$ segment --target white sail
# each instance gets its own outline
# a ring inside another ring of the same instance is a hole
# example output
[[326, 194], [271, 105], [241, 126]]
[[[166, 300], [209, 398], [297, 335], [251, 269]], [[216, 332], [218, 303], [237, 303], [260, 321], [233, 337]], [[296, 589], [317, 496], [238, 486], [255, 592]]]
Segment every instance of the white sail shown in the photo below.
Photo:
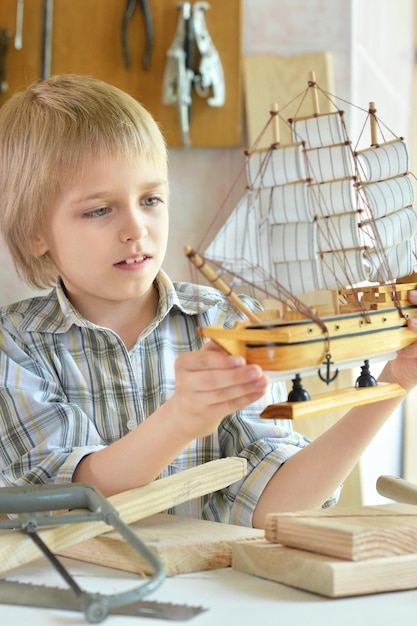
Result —
[[308, 190], [310, 201], [316, 208], [316, 212], [322, 216], [327, 216], [336, 214], [353, 212], [358, 210], [357, 207], [355, 192], [353, 187], [354, 177], [350, 177], [324, 183], [310, 184]]
[[246, 272], [252, 277], [252, 266], [259, 266], [259, 249], [258, 240], [247, 236], [247, 232], [254, 233], [259, 233], [259, 224], [257, 207], [251, 201], [251, 195], [249, 192], [240, 202], [234, 211], [225, 223], [217, 237], [216, 236], [205, 252], [206, 258], [221, 262], [227, 271], [242, 276], [243, 280], [247, 280]]
[[307, 195], [308, 189], [304, 181], [300, 181], [291, 184], [262, 189], [257, 192], [258, 203], [261, 215], [268, 218], [271, 223], [287, 223], [285, 222], [312, 220], [312, 216], [310, 206]]
[[395, 212], [406, 207], [412, 206], [414, 199], [413, 187], [409, 176], [404, 175], [377, 182], [367, 183], [360, 187], [360, 193], [362, 194], [365, 205], [370, 209], [372, 218], [378, 218]]
[[352, 275], [357, 283], [371, 280], [370, 273], [368, 265], [364, 263], [364, 249], [357, 249], [346, 251], [335, 251], [324, 253], [320, 263], [323, 288], [331, 290], [340, 289], [352, 284]]
[[285, 224], [277, 224], [272, 226], [271, 231], [271, 244], [273, 259], [274, 263], [280, 263], [298, 261], [312, 261], [318, 257], [318, 251], [317, 226], [315, 222], [292, 222]]
[[324, 289], [321, 270], [319, 260], [315, 262], [307, 261], [288, 262], [281, 264], [276, 262], [274, 272], [275, 280], [289, 291], [295, 295], [307, 293], [312, 290]]
[[374, 251], [369, 252], [366, 257], [369, 264], [369, 280], [373, 282], [379, 282], [384, 283], [392, 280], [392, 277], [402, 277], [409, 276], [414, 270], [416, 263], [415, 255], [416, 251], [414, 241], [410, 239], [384, 250], [385, 256], [387, 261], [386, 265], [381, 264], [381, 259], [379, 254]]
[[306, 157], [308, 161], [308, 170], [309, 176], [317, 182], [326, 182], [346, 177], [353, 176], [354, 172], [354, 166], [350, 147], [346, 145], [338, 145], [334, 146], [325, 146], [319, 149], [306, 150]]
[[301, 118], [297, 118], [290, 121], [295, 141], [304, 141], [311, 148], [319, 148], [323, 146], [344, 143], [347, 139], [343, 124], [343, 114], [340, 110], [333, 113]]
[[408, 171], [408, 154], [405, 142], [400, 138], [389, 142], [358, 151], [356, 155], [362, 168], [360, 174], [363, 179], [367, 181], [375, 181], [392, 178], [400, 174], [406, 174]]
[[417, 230], [417, 214], [413, 208], [406, 208], [402, 210], [385, 216], [379, 219], [363, 224], [363, 228], [370, 227], [369, 239], [371, 239], [375, 233], [374, 248], [381, 247], [384, 249], [393, 246], [397, 243], [400, 244], [407, 240], [413, 239]]
[[338, 112], [291, 120], [294, 143], [287, 146], [276, 146], [247, 155], [246, 167], [248, 191], [205, 252], [205, 258], [219, 261], [227, 271], [241, 275], [244, 282], [262, 283], [275, 281], [295, 296], [322, 289], [337, 289], [367, 281], [390, 281], [394, 278], [412, 273], [415, 263], [415, 237], [417, 233], [417, 215], [412, 207], [414, 198], [412, 184], [408, 173], [408, 157], [405, 143], [400, 139], [354, 153], [347, 135], [342, 112]]
[[262, 150], [256, 151], [250, 154], [247, 159], [246, 166], [248, 185], [250, 189], [258, 189], [267, 187], [271, 187], [304, 179], [306, 178], [302, 143], [296, 143], [284, 146], [278, 146], [271, 150]]
[[391, 281], [395, 278], [411, 274], [416, 264], [416, 248], [415, 239], [417, 231], [417, 215], [412, 206], [414, 199], [413, 186], [408, 173], [408, 154], [404, 140], [399, 139], [358, 152], [359, 170], [364, 182], [359, 183], [359, 193], [364, 210], [364, 217], [361, 226], [370, 247], [367, 257], [370, 269], [370, 280], [380, 282]]

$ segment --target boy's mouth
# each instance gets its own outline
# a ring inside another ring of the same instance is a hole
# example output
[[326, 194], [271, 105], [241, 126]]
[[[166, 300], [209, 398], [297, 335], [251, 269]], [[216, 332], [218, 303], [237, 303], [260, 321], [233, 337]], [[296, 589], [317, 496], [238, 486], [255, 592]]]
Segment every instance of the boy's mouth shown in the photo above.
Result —
[[126, 259], [115, 264], [119, 266], [124, 265], [130, 265], [139, 264], [150, 258], [147, 254], [143, 254], [136, 257]]
[[142, 255], [136, 258], [131, 258], [124, 261], [125, 263], [129, 265], [130, 264], [139, 263], [145, 260], [147, 257], [146, 255]]

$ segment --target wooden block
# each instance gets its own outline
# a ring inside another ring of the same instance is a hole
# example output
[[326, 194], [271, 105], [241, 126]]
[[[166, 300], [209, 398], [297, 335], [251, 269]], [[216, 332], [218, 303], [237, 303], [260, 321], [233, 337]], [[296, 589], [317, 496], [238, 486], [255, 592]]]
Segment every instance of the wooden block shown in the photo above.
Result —
[[289, 514], [269, 514], [266, 521], [265, 538], [269, 541], [300, 549], [354, 561], [417, 553], [417, 506], [408, 504], [389, 504], [383, 505], [356, 507], [343, 507], [318, 511]]
[[[269, 112], [273, 103], [277, 103], [281, 115], [286, 119], [295, 115], [311, 114], [311, 99], [307, 98], [298, 111], [299, 100], [286, 108], [280, 109], [301, 94], [307, 88], [308, 72], [313, 70], [316, 75], [316, 80], [320, 87], [328, 91], [333, 92], [333, 80], [330, 54], [325, 52], [310, 52], [296, 55], [247, 55], [243, 61], [244, 93], [249, 148], [253, 145], [261, 133], [269, 116]], [[269, 128], [257, 147], [267, 147], [275, 140]], [[280, 124], [280, 142], [285, 143], [290, 142], [290, 133], [288, 127]], [[320, 97], [320, 112], [327, 112], [334, 109], [329, 101]]]
[[[184, 573], [230, 567], [232, 562], [232, 543], [236, 541], [263, 538], [264, 532], [260, 530], [166, 514], [158, 514], [136, 523], [131, 526], [142, 540], [158, 555], [164, 564], [168, 576]], [[112, 532], [78, 544], [66, 550], [60, 551], [60, 555], [104, 566], [145, 575], [151, 573], [149, 566], [117, 532]]]
[[265, 540], [251, 542], [238, 542], [233, 544], [232, 567], [237, 570], [249, 574], [329, 597], [344, 597], [417, 588], [417, 554], [374, 559], [356, 562], [343, 560], [328, 556], [306, 552], [270, 543]]

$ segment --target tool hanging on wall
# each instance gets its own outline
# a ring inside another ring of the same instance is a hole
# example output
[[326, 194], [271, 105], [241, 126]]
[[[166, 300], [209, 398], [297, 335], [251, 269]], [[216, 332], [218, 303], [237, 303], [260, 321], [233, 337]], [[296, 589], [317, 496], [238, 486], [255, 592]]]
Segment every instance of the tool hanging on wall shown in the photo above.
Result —
[[205, 13], [209, 6], [206, 2], [196, 2], [193, 13], [194, 19], [194, 27], [197, 47], [200, 54], [200, 62], [198, 70], [195, 76], [195, 87], [197, 92], [200, 97], [207, 98], [207, 103], [213, 107], [220, 107], [224, 105], [225, 99], [225, 83], [223, 69], [219, 54], [213, 43], [208, 31], [205, 19]]
[[10, 38], [10, 32], [6, 29], [1, 29], [0, 32], [0, 96], [5, 93], [8, 89], [8, 84], [6, 66], [6, 60], [8, 49], [9, 42]]
[[41, 79], [47, 79], [51, 73], [52, 51], [52, 42], [53, 20], [53, 8], [54, 0], [43, 0], [43, 20], [42, 47], [41, 70]]
[[23, 43], [23, 20], [24, 4], [24, 0], [17, 0], [16, 11], [16, 22], [14, 42], [14, 47], [18, 50], [22, 49]]
[[145, 44], [145, 50], [142, 61], [143, 70], [148, 71], [150, 67], [150, 62], [154, 35], [152, 18], [149, 4], [149, 0], [127, 0], [126, 8], [122, 23], [121, 37], [122, 45], [122, 50], [124, 62], [124, 66], [129, 69], [131, 65], [131, 59], [128, 44], [128, 26], [137, 4], [139, 5], [144, 16], [146, 37]]
[[[70, 587], [68, 590], [57, 589], [10, 581], [0, 581], [0, 603], [14, 604], [68, 610], [83, 611], [88, 622], [93, 623], [100, 623], [110, 614], [156, 617], [162, 619], [187, 619], [205, 610], [200, 607], [193, 607], [161, 603], [153, 601], [143, 601], [144, 596], [157, 589], [165, 578], [165, 568], [159, 557], [143, 543], [133, 530], [121, 519], [118, 512], [102, 494], [91, 484], [73, 483], [66, 485], [49, 484], [37, 486], [17, 487], [5, 487], [0, 490], [0, 513], [19, 514], [10, 520], [0, 520], [0, 528], [19, 529], [29, 536]], [[104, 522], [113, 527], [150, 566], [154, 573], [147, 581], [134, 589], [116, 594], [106, 595], [89, 593], [81, 589], [69, 572], [55, 556], [37, 531], [39, 527], [86, 522]], [[71, 511], [64, 515], [50, 515], [52, 511], [67, 510]], [[40, 515], [45, 511], [50, 513], [46, 515]]]
[[[205, 19], [205, 13], [210, 5], [206, 2], [184, 3], [178, 5], [179, 13], [176, 32], [172, 44], [168, 50], [163, 79], [162, 92], [162, 101], [164, 105], [177, 105], [182, 144], [190, 147], [190, 129], [193, 85], [199, 96], [206, 99], [209, 106], [220, 107], [224, 105], [225, 99], [225, 83], [223, 69], [219, 54], [209, 34]], [[196, 48], [198, 52], [198, 68], [195, 70], [195, 52]]]

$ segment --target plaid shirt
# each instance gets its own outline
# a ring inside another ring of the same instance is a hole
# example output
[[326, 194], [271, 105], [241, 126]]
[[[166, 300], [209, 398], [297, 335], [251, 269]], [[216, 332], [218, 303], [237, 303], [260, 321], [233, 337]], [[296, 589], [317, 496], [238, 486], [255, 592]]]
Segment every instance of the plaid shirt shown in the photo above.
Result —
[[[32, 298], [0, 309], [0, 485], [16, 485], [71, 482], [74, 470], [83, 457], [116, 441], [143, 421], [173, 394], [175, 386], [174, 362], [180, 353], [198, 350], [204, 340], [197, 336], [196, 326], [218, 324], [231, 327], [238, 315], [225, 298], [215, 290], [184, 283], [174, 284], [162, 270], [155, 281], [159, 292], [159, 305], [156, 318], [140, 336], [135, 346], [129, 352], [115, 331], [89, 323], [71, 306], [60, 283], [47, 295]], [[309, 442], [306, 438], [292, 431], [290, 421], [273, 422], [259, 419], [259, 413], [268, 404], [282, 400], [285, 390], [282, 384], [270, 384], [266, 396], [243, 410], [227, 416], [211, 436], [192, 441], [160, 475], [165, 476], [219, 458], [236, 455], [248, 460], [248, 475], [240, 481], [220, 491], [176, 507], [172, 513], [251, 526], [253, 512], [260, 494], [280, 465]], [[248, 298], [244, 301], [253, 308], [257, 305]], [[332, 504], [337, 496], [333, 496], [324, 506]]]

